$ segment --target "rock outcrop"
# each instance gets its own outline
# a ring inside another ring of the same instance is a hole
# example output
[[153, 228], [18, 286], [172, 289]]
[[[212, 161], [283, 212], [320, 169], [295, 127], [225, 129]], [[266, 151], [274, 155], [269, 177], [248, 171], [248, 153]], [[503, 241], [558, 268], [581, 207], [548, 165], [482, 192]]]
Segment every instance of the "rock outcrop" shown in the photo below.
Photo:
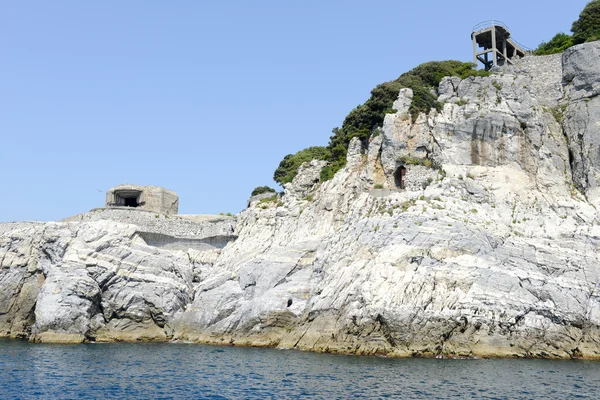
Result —
[[521, 63], [488, 77], [444, 78], [438, 92], [444, 109], [421, 115], [413, 122], [407, 112], [413, 93], [404, 89], [381, 127], [366, 144], [356, 139], [349, 146], [347, 166], [326, 183], [317, 181], [324, 162], [306, 163], [281, 195], [254, 202], [215, 234], [214, 228], [197, 229], [212, 237], [222, 235], [230, 238], [226, 245], [207, 248], [157, 246], [142, 235], [141, 222], [123, 223], [123, 216], [83, 217], [60, 223], [0, 225], [0, 335], [43, 341], [182, 340], [364, 354], [419, 356], [600, 357], [600, 241], [597, 144], [600, 140], [597, 94], [600, 88], [599, 41], [573, 47], [561, 56], [527, 57]]

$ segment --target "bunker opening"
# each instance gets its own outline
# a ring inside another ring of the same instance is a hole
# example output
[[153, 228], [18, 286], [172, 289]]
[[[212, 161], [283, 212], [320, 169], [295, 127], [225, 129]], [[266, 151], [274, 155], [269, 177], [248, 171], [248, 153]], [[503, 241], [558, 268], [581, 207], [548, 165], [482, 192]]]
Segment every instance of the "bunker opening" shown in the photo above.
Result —
[[404, 166], [399, 166], [396, 170], [394, 174], [395, 184], [397, 188], [401, 189], [405, 189], [405, 185], [406, 169]]
[[140, 206], [141, 191], [130, 190], [128, 191], [123, 191], [115, 192], [115, 203], [120, 206], [129, 207], [135, 208]]

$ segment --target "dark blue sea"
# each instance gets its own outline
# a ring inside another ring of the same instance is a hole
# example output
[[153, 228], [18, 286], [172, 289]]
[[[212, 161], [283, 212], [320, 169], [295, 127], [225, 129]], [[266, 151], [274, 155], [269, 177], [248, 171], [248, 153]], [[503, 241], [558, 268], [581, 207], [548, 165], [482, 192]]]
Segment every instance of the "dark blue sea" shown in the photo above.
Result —
[[0, 340], [0, 399], [7, 399], [261, 399], [289, 399], [312, 398], [324, 399], [407, 398], [558, 399], [585, 398], [600, 399], [600, 362], [582, 361], [390, 359], [375, 357], [329, 355], [267, 349], [207, 346], [194, 344], [102, 344], [68, 345], [32, 344], [20, 341]]

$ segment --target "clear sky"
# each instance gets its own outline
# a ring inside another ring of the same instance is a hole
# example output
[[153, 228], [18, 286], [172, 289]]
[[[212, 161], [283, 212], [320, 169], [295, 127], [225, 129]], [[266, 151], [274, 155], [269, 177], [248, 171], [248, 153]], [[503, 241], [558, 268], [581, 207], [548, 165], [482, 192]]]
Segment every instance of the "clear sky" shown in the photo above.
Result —
[[451, 59], [472, 60], [471, 28], [479, 22], [494, 18], [507, 24], [516, 40], [532, 48], [561, 30], [567, 32], [588, 0], [558, 1], [503, 1], [293, 0], [194, 0], [12, 1], [0, 0], [0, 172], [0, 221], [27, 220], [56, 220], [104, 205], [104, 191], [121, 183], [159, 185], [175, 191], [180, 195], [180, 213], [240, 212], [254, 186], [275, 185], [271, 175], [284, 155], [312, 145], [326, 145], [333, 127], [340, 126], [347, 112], [367, 99], [372, 88], [426, 61]]

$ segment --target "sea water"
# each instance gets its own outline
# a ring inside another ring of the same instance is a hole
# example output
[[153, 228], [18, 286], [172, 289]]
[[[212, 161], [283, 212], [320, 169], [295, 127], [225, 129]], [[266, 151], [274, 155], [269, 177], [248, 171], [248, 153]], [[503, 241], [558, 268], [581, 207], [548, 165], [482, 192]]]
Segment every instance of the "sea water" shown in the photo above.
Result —
[[586, 361], [514, 360], [485, 359], [471, 360], [423, 359], [392, 359], [377, 357], [347, 356], [267, 349], [211, 346], [177, 343], [126, 343], [71, 345], [31, 344], [22, 341], [0, 340], [0, 399], [117, 399], [128, 398], [151, 399], [281, 399], [314, 398], [326, 399], [401, 398], [473, 398], [494, 399], [545, 398], [549, 399], [574, 398], [600, 398], [600, 362]]

